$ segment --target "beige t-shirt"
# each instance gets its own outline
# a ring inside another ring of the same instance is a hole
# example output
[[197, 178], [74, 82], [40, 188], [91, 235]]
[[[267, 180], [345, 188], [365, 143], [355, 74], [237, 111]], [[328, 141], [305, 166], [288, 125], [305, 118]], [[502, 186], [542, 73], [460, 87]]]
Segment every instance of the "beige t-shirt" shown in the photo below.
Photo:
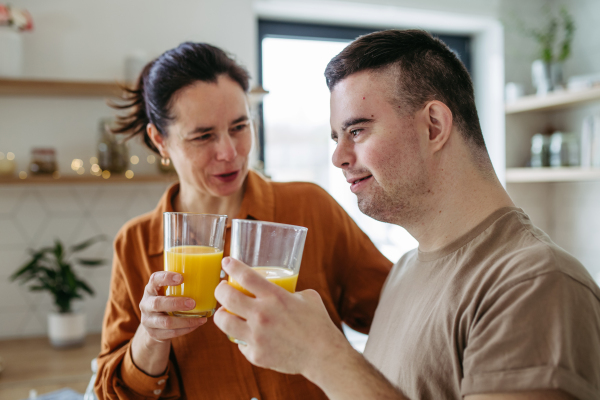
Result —
[[468, 394], [520, 391], [540, 389], [560, 389], [582, 400], [600, 399], [600, 290], [583, 266], [573, 257], [553, 243], [547, 235], [535, 227], [523, 211], [516, 208], [503, 208], [495, 212], [470, 232], [444, 248], [434, 252], [411, 251], [400, 259], [387, 279], [370, 333], [364, 356], [411, 399], [459, 399]]

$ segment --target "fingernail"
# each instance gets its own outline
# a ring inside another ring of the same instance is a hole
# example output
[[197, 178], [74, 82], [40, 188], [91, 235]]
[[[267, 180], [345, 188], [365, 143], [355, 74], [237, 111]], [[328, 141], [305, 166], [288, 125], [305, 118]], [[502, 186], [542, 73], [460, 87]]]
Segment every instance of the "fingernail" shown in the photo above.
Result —
[[223, 258], [222, 262], [222, 266], [225, 267], [231, 262], [230, 257], [226, 257], [224, 258]]
[[178, 274], [179, 275], [177, 275], [173, 277], [173, 281], [176, 283], [180, 283], [181, 282], [183, 278], [182, 276]]
[[190, 309], [194, 308], [195, 304], [195, 301], [191, 299], [187, 299], [185, 302], [186, 307], [190, 308]]

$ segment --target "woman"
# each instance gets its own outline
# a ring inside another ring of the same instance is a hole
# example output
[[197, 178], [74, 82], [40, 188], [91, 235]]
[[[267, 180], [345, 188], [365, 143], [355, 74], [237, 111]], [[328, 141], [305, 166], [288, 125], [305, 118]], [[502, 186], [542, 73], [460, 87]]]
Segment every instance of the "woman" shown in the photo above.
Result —
[[[143, 136], [145, 143], [162, 157], [163, 163], [172, 162], [180, 180], [166, 191], [155, 210], [128, 222], [116, 236], [111, 289], [105, 315], [95, 391], [100, 399], [173, 398], [228, 399], [325, 399], [324, 393], [301, 376], [285, 375], [252, 366], [209, 318], [179, 318], [166, 315], [168, 311], [193, 309], [192, 299], [166, 297], [161, 295], [164, 286], [181, 284], [181, 274], [163, 271], [162, 212], [172, 211], [223, 214], [237, 218], [272, 221], [309, 227], [297, 290], [312, 288], [320, 293], [334, 322], [340, 327], [342, 320], [355, 329], [368, 332], [383, 283], [391, 266], [337, 203], [318, 186], [307, 183], [272, 183], [248, 169], [248, 158], [252, 144], [252, 131], [247, 103], [248, 73], [221, 50], [207, 44], [184, 43], [147, 65], [123, 109], [129, 110], [116, 131]], [[230, 226], [229, 219], [224, 256], [229, 254]]]

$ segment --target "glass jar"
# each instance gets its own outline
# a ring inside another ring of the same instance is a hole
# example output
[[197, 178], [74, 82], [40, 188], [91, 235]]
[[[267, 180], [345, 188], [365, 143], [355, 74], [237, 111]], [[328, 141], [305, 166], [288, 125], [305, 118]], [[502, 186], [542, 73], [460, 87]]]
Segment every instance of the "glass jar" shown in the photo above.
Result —
[[540, 167], [546, 167], [550, 166], [550, 153], [549, 149], [550, 145], [550, 140], [549, 136], [543, 135], [538, 133], [532, 137], [530, 166], [535, 168]]
[[57, 171], [56, 152], [54, 148], [31, 148], [31, 160], [29, 166], [29, 171], [35, 175], [39, 175], [52, 174]]
[[112, 173], [122, 173], [127, 170], [129, 163], [129, 152], [124, 135], [117, 135], [112, 133], [111, 128], [113, 121], [111, 118], [105, 118], [100, 120], [99, 125], [99, 134], [97, 146], [97, 153], [98, 163], [101, 170], [106, 170]]

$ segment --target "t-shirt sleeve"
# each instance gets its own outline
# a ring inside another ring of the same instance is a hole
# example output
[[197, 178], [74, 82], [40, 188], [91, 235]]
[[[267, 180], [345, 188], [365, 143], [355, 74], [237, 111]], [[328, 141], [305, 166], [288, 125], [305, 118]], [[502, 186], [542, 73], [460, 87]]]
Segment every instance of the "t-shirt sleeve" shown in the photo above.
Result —
[[142, 283], [136, 284], [138, 277], [133, 268], [125, 269], [129, 258], [125, 257], [128, 242], [120, 232], [115, 242], [115, 248], [109, 298], [106, 309], [103, 324], [101, 344], [101, 352], [98, 358], [98, 371], [94, 389], [99, 399], [175, 399], [181, 396], [178, 380], [172, 360], [162, 376], [148, 376], [135, 365], [131, 356], [131, 341], [140, 323], [138, 304], [141, 298], [133, 300], [132, 293], [141, 292], [132, 286], [146, 286]]
[[333, 259], [336, 282], [341, 288], [338, 306], [338, 311], [343, 321], [353, 329], [363, 333], [368, 333], [379, 301], [383, 285], [393, 265], [375, 246], [369, 238], [357, 225], [352, 219], [332, 198], [331, 200], [334, 204], [332, 213], [335, 217], [333, 224], [336, 228]]
[[462, 395], [546, 389], [559, 389], [581, 400], [600, 399], [600, 301], [589, 288], [564, 273], [556, 271], [543, 274], [508, 286], [498, 295], [482, 301], [469, 328], [463, 363]]

